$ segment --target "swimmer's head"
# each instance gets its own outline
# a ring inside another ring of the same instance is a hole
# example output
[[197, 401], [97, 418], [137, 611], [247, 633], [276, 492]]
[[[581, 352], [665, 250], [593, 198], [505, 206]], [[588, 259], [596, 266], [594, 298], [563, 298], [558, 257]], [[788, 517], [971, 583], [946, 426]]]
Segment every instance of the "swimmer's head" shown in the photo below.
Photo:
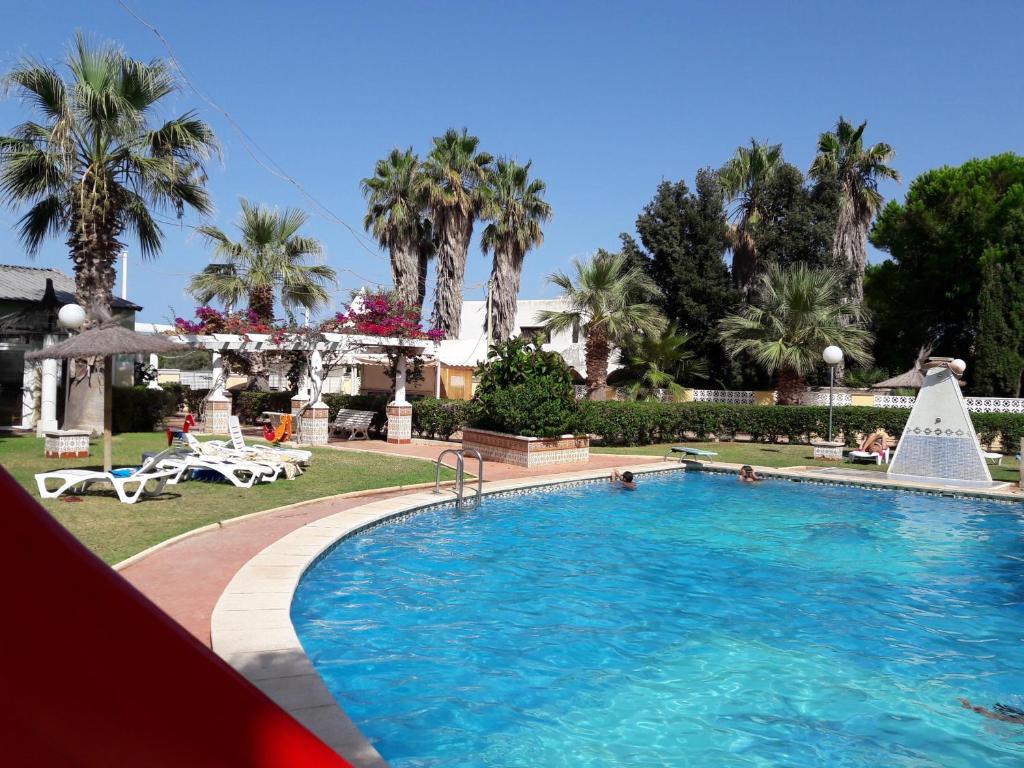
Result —
[[622, 480], [626, 482], [633, 482], [634, 476], [631, 471], [624, 471], [621, 476]]

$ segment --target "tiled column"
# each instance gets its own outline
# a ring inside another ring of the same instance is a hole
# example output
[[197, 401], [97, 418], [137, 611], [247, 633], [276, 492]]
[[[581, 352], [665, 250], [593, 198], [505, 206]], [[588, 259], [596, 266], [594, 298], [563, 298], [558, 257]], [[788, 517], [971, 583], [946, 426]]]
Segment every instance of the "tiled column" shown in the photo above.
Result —
[[412, 422], [412, 406], [407, 403], [401, 404], [394, 402], [388, 404], [386, 408], [387, 418], [387, 442], [391, 444], [411, 444]]
[[232, 400], [230, 394], [222, 390], [213, 392], [206, 400], [204, 423], [204, 431], [209, 434], [229, 434], [229, 420], [232, 409]]
[[293, 428], [293, 440], [297, 442], [304, 442], [301, 435], [301, 431], [300, 422], [304, 420], [308, 412], [302, 414], [302, 410], [308, 402], [308, 398], [302, 396], [304, 391], [300, 385], [299, 393], [291, 401], [291, 413], [293, 421], [292, 430]]
[[[327, 404], [320, 400], [313, 404], [302, 414], [301, 423], [301, 431], [297, 434], [296, 439], [303, 444], [327, 445], [329, 437], [329, 410]], [[296, 398], [292, 400], [292, 412], [294, 416], [308, 401]]]

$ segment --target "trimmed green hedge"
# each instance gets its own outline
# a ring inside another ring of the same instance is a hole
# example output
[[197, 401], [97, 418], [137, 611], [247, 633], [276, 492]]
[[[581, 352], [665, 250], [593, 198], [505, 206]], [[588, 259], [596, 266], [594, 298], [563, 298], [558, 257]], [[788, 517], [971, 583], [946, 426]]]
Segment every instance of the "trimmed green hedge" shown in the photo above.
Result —
[[[739, 433], [749, 434], [756, 442], [778, 442], [784, 440], [803, 443], [828, 435], [828, 408], [823, 406], [764, 406], [705, 403], [605, 402], [582, 401], [580, 405], [580, 420], [574, 432], [598, 435], [606, 445], [640, 445], [681, 440], [691, 436], [706, 440], [712, 435], [729, 440]], [[833, 410], [833, 433], [844, 437], [851, 447], [865, 434], [881, 429], [897, 438], [901, 435], [910, 411], [905, 409], [841, 406]], [[413, 418], [414, 429], [421, 435], [446, 438], [476, 419], [479, 407], [474, 402], [431, 400], [416, 402]], [[981, 441], [987, 444], [1000, 437], [1006, 453], [1015, 453], [1024, 435], [1024, 415], [1003, 413], [972, 413], [971, 417]]]
[[[711, 435], [728, 439], [739, 433], [747, 433], [757, 442], [806, 442], [828, 435], [828, 408], [823, 406], [764, 406], [703, 403], [660, 403], [582, 402], [580, 430], [601, 436], [606, 444], [638, 445], [677, 440], [692, 432], [701, 440]], [[897, 438], [901, 435], [910, 411], [905, 409], [841, 406], [833, 410], [833, 434], [842, 434], [847, 444], [852, 446], [862, 435], [881, 429]], [[1007, 450], [1018, 447], [1024, 432], [1024, 415], [1003, 413], [972, 413], [971, 417], [982, 442], [987, 443], [1000, 436]]]
[[478, 418], [480, 406], [474, 401], [431, 399], [418, 400], [413, 407], [413, 428], [418, 435], [433, 439], [438, 438], [447, 440], [450, 436]]
[[165, 419], [175, 414], [178, 409], [178, 392], [159, 389], [150, 389], [144, 386], [135, 387], [115, 387], [112, 394], [113, 413], [112, 418], [112, 428], [114, 432], [151, 432], [163, 423]]

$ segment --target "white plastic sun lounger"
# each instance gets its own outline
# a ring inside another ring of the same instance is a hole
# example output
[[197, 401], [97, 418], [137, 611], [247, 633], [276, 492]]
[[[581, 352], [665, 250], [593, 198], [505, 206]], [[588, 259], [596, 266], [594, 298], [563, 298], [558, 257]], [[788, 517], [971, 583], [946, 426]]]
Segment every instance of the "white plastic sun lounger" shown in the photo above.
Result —
[[259, 463], [217, 459], [213, 457], [194, 455], [180, 455], [163, 459], [158, 466], [162, 468], [190, 474], [194, 470], [207, 470], [218, 474], [239, 488], [251, 488], [257, 481], [270, 482], [276, 480], [281, 471], [280, 467]]
[[[161, 462], [175, 453], [174, 449], [168, 449], [152, 457], [139, 468], [127, 470], [114, 470], [107, 472], [83, 469], [67, 469], [35, 474], [38, 490], [41, 498], [55, 498], [72, 489], [86, 490], [93, 483], [108, 483], [113, 487], [122, 503], [134, 504], [143, 495], [159, 495], [166, 484], [176, 484], [180, 479], [183, 471], [181, 467], [161, 466]], [[52, 489], [48, 488], [47, 481], [59, 481], [59, 485]], [[146, 490], [151, 481], [156, 485]]]
[[[242, 465], [248, 468], [261, 467], [268, 471], [257, 472], [259, 479], [270, 482], [283, 475], [292, 477], [301, 473], [295, 460], [282, 457], [279, 461], [247, 453], [243, 453], [222, 445], [219, 441], [202, 442], [189, 433], [182, 433], [178, 440], [183, 447], [191, 451], [190, 457], [219, 465], [234, 464]], [[216, 467], [210, 466], [215, 472], [220, 470]]]
[[266, 445], [250, 446], [246, 444], [238, 416], [230, 416], [229, 421], [229, 428], [230, 442], [216, 440], [206, 441], [207, 444], [230, 448], [241, 456], [257, 454], [279, 453], [283, 459], [308, 465], [312, 457], [312, 452], [307, 450]]
[[680, 461], [684, 460], [686, 456], [691, 456], [709, 458], [717, 456], [717, 452], [686, 446], [672, 446], [666, 453], [663, 460], [667, 460], [672, 454], [682, 454]]
[[875, 452], [868, 451], [854, 450], [849, 451], [847, 455], [851, 462], [862, 461], [871, 461], [880, 465], [889, 463], [890, 449], [886, 447], [883, 454], [879, 454]]

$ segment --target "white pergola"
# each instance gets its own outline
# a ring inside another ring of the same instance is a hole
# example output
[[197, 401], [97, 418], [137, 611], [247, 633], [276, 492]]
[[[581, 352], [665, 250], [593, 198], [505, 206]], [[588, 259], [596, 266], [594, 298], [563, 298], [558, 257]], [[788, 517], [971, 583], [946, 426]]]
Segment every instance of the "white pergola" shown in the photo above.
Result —
[[405, 353], [397, 357], [394, 405], [406, 405], [406, 366], [408, 356], [434, 360], [438, 349], [433, 341], [422, 339], [408, 339], [323, 332], [321, 340], [314, 342], [295, 333], [275, 342], [272, 336], [263, 334], [234, 335], [230, 334], [215, 334], [205, 335], [179, 334], [169, 337], [172, 341], [188, 346], [213, 351], [214, 382], [210, 397], [224, 398], [225, 379], [221, 355], [225, 352], [254, 353], [297, 351], [308, 351], [309, 357], [303, 388], [311, 403], [319, 402], [325, 380], [330, 370], [339, 365], [353, 365], [366, 355], [391, 353], [401, 350]]

